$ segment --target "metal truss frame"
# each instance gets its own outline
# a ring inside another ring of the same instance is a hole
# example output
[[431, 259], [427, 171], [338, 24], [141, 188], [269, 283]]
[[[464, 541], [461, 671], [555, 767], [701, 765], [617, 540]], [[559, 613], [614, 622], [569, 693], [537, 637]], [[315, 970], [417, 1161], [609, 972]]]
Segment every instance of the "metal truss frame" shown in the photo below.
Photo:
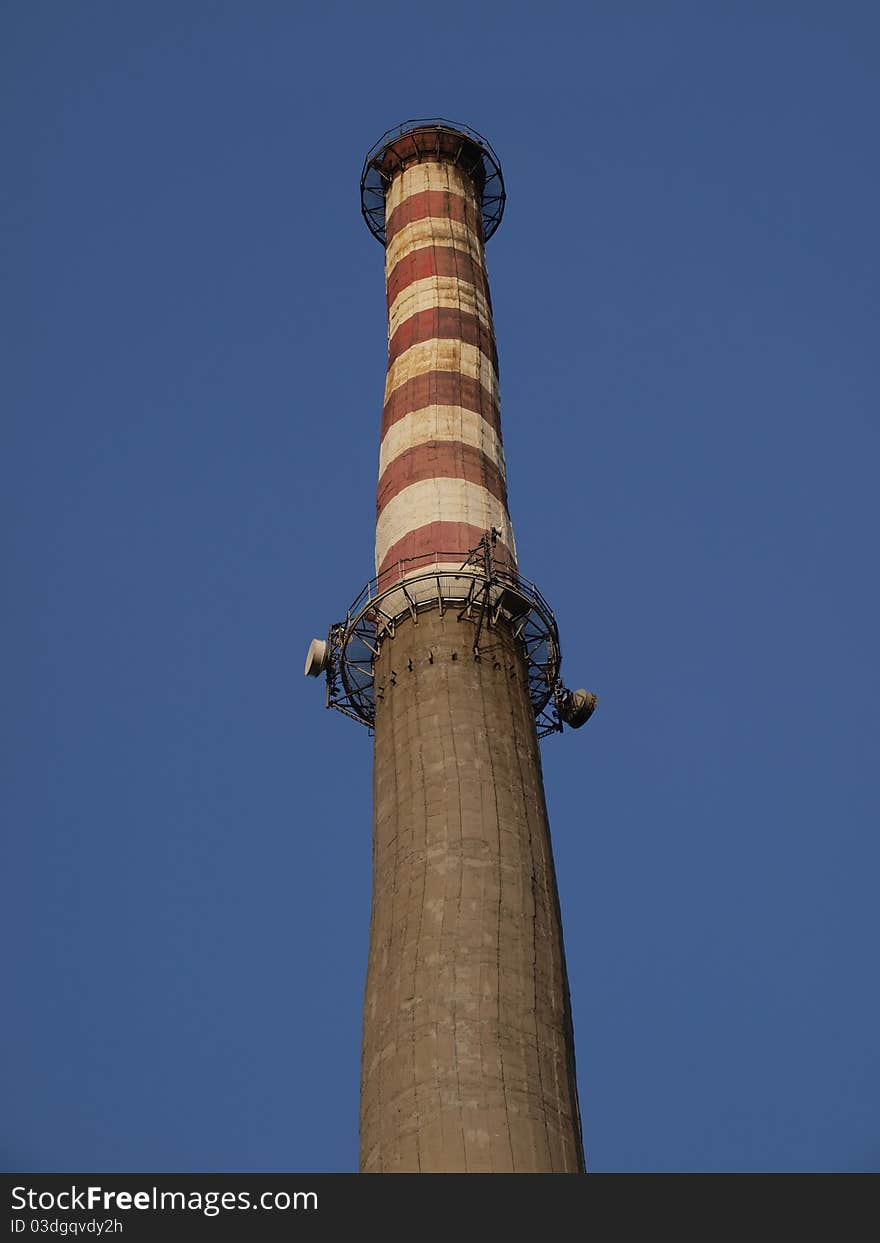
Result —
[[[408, 165], [439, 154], [441, 135], [459, 136], [462, 140], [453, 160], [482, 181], [481, 205], [484, 243], [492, 236], [500, 224], [506, 201], [506, 195], [500, 161], [488, 141], [468, 126], [440, 118], [422, 118], [403, 122], [387, 131], [367, 154], [362, 171], [360, 188], [362, 214], [372, 234], [385, 245], [385, 194], [391, 179], [381, 165], [389, 147], [405, 137], [411, 140], [413, 150], [410, 158], [399, 157], [397, 171]], [[475, 148], [478, 158], [473, 158]]]
[[[497, 532], [487, 533], [458, 568], [437, 568], [458, 563], [462, 552], [439, 552], [395, 564], [392, 570], [368, 582], [348, 610], [344, 620], [329, 627], [326, 673], [327, 705], [372, 729], [375, 721], [374, 665], [385, 637], [393, 637], [400, 622], [408, 618], [416, 624], [421, 613], [434, 609], [455, 611], [457, 620], [474, 623], [473, 656], [478, 661], [488, 651], [483, 645], [487, 633], [502, 623], [519, 639], [527, 671], [528, 689], [539, 737], [563, 730], [558, 708], [563, 689], [560, 678], [561, 650], [555, 615], [536, 585], [493, 556]], [[411, 565], [417, 560], [423, 567]]]

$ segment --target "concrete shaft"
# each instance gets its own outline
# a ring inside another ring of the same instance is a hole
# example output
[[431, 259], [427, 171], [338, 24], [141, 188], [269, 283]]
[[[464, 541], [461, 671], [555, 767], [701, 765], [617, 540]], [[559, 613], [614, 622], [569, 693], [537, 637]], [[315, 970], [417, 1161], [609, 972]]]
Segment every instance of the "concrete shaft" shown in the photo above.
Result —
[[482, 631], [480, 659], [473, 656], [475, 625], [450, 608], [424, 612], [383, 642], [375, 669], [374, 884], [364, 1022], [361, 1106], [361, 1167], [364, 1172], [577, 1172], [583, 1169], [568, 988], [538, 744], [520, 645], [504, 625]]

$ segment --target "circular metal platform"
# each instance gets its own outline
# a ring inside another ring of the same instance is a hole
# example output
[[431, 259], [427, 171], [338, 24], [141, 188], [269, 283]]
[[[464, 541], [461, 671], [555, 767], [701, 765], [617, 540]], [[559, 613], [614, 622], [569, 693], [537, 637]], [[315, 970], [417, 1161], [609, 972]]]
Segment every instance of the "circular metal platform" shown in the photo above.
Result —
[[540, 736], [561, 729], [555, 703], [560, 685], [561, 653], [557, 625], [552, 610], [535, 585], [487, 556], [482, 563], [470, 559], [457, 569], [454, 563], [462, 555], [438, 553], [433, 566], [408, 572], [380, 588], [379, 579], [372, 579], [352, 604], [344, 621], [331, 626], [328, 637], [327, 704], [372, 728], [375, 722], [374, 665], [383, 641], [393, 636], [399, 623], [429, 609], [454, 612], [458, 620], [474, 624], [473, 652], [479, 658], [481, 640], [500, 622], [510, 628], [519, 640], [527, 671], [528, 691]]
[[500, 162], [488, 141], [470, 127], [440, 118], [423, 118], [404, 122], [386, 132], [366, 155], [361, 177], [361, 203], [363, 216], [372, 234], [385, 245], [385, 195], [393, 175], [411, 164], [442, 156], [463, 167], [475, 178], [480, 189], [484, 243], [492, 236], [500, 224], [506, 201], [506, 196]]

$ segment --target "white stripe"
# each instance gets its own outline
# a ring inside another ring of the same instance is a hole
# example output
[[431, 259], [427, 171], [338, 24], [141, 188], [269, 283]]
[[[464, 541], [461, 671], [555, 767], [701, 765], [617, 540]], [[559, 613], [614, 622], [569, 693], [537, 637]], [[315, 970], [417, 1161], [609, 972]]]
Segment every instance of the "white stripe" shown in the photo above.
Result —
[[413, 314], [436, 307], [455, 309], [477, 317], [481, 325], [493, 332], [492, 316], [485, 295], [471, 282], [455, 277], [430, 276], [414, 282], [401, 291], [392, 304], [389, 313], [389, 340], [401, 323]]
[[376, 522], [376, 567], [380, 566], [389, 549], [407, 534], [433, 522], [465, 523], [486, 531], [494, 526], [514, 557], [516, 556], [512, 528], [506, 507], [482, 485], [459, 479], [433, 478], [411, 484], [391, 499], [383, 509]]
[[411, 165], [402, 172], [395, 175], [386, 196], [386, 220], [398, 205], [411, 195], [428, 190], [448, 191], [469, 199], [476, 205], [476, 190], [474, 181], [468, 173], [449, 161], [441, 162], [428, 161]]
[[445, 217], [427, 216], [411, 222], [403, 227], [386, 246], [385, 261], [386, 280], [400, 259], [415, 250], [430, 245], [453, 247], [467, 251], [477, 263], [482, 264], [484, 260], [483, 245], [475, 232], [464, 223]]
[[409, 413], [391, 425], [382, 439], [380, 452], [379, 471], [380, 476], [391, 462], [405, 452], [429, 441], [460, 442], [478, 449], [497, 465], [503, 478], [505, 474], [505, 464], [502, 444], [495, 431], [478, 413], [456, 406], [433, 405]]
[[480, 383], [492, 396], [496, 404], [499, 404], [499, 385], [492, 360], [475, 346], [450, 338], [437, 338], [415, 344], [403, 353], [389, 366], [386, 379], [385, 400], [400, 386], [413, 377], [432, 371], [443, 371], [461, 374]]

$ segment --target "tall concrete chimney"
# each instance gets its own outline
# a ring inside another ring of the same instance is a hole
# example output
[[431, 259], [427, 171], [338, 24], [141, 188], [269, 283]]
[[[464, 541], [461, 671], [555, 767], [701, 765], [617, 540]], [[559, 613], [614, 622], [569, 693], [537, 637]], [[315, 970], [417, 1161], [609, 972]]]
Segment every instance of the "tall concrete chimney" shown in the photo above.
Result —
[[483, 245], [499, 225], [506, 197], [499, 162], [488, 143], [468, 127], [433, 119], [405, 123], [386, 134], [367, 156], [361, 184], [364, 219], [385, 248], [389, 352], [380, 448], [375, 552], [376, 574], [338, 624], [310, 647], [305, 672], [327, 675], [327, 704], [368, 725], [375, 734], [372, 916], [364, 1012], [360, 1126], [362, 1172], [579, 1172], [584, 1170], [569, 997], [538, 737], [585, 722], [595, 706], [595, 696], [562, 686], [557, 624], [540, 591], [520, 575], [508, 507], [500, 419], [497, 357]]

